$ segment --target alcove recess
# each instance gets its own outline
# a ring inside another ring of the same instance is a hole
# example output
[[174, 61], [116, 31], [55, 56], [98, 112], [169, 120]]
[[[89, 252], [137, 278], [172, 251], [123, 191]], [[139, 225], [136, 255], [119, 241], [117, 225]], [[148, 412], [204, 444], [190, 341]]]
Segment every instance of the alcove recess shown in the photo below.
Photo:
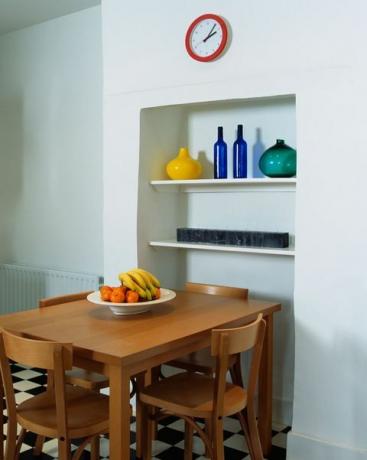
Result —
[[[280, 138], [296, 149], [296, 98], [292, 95], [273, 97], [214, 101], [147, 108], [141, 109], [140, 124], [139, 199], [138, 206], [138, 254], [139, 264], [153, 270], [163, 281], [166, 287], [181, 288], [185, 281], [204, 282], [249, 287], [254, 296], [278, 298], [289, 302], [293, 299], [294, 223], [296, 179], [277, 180], [265, 179], [252, 180], [254, 146], [262, 143], [264, 148], [268, 148]], [[175, 247], [177, 227], [290, 232], [291, 248], [284, 250], [267, 250], [254, 248], [212, 247], [187, 246], [179, 248]], [[166, 163], [177, 155], [179, 147], [188, 146], [192, 157], [199, 159], [203, 166], [203, 181], [175, 184], [168, 179], [165, 170]], [[245, 139], [248, 145], [248, 160], [249, 180], [232, 181], [232, 148], [238, 124], [243, 124]], [[213, 176], [213, 145], [216, 140], [217, 126], [223, 126], [225, 140], [228, 146], [228, 181], [219, 182], [212, 180]]]

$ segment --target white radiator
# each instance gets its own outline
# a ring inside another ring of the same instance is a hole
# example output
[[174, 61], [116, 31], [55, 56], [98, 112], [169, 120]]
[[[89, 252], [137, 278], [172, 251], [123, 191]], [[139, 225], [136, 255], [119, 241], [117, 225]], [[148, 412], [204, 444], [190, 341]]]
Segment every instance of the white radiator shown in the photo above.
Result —
[[97, 275], [36, 268], [18, 265], [4, 264], [0, 264], [0, 314], [2, 314], [24, 310], [37, 307], [39, 299], [54, 296], [91, 290], [97, 290], [103, 279]]

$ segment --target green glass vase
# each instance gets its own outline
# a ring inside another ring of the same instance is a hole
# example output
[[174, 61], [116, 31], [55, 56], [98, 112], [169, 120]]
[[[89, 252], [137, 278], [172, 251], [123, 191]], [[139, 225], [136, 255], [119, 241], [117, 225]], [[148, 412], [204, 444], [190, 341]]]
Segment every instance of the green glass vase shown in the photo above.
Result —
[[296, 176], [296, 150], [285, 144], [284, 140], [280, 139], [277, 139], [276, 144], [266, 150], [261, 157], [259, 161], [259, 167], [265, 176], [276, 178], [283, 178]]

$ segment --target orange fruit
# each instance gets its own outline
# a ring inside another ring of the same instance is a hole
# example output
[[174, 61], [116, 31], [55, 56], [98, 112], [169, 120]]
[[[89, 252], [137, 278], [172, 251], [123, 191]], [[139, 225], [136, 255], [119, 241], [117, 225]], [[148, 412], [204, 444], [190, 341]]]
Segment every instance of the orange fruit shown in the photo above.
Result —
[[124, 291], [121, 287], [117, 287], [112, 290], [111, 297], [111, 302], [117, 303], [121, 303], [125, 302], [125, 293]]
[[126, 292], [126, 299], [128, 303], [135, 303], [139, 301], [139, 294], [137, 292], [130, 290]]
[[106, 290], [112, 290], [112, 287], [111, 287], [107, 285], [103, 285], [101, 286], [100, 286], [99, 290], [101, 291], [99, 292]]
[[109, 286], [102, 286], [100, 287], [100, 291], [101, 299], [104, 301], [109, 301], [111, 300], [112, 288]]

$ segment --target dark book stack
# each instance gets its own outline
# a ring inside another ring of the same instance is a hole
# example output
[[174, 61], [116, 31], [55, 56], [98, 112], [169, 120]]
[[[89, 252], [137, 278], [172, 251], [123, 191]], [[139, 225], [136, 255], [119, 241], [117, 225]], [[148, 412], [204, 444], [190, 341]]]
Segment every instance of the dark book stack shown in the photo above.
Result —
[[238, 230], [220, 230], [210, 229], [188, 228], [177, 228], [177, 242], [189, 242], [209, 244], [227, 245], [249, 247], [278, 248], [285, 248], [289, 247], [289, 233], [279, 232], [246, 231]]

